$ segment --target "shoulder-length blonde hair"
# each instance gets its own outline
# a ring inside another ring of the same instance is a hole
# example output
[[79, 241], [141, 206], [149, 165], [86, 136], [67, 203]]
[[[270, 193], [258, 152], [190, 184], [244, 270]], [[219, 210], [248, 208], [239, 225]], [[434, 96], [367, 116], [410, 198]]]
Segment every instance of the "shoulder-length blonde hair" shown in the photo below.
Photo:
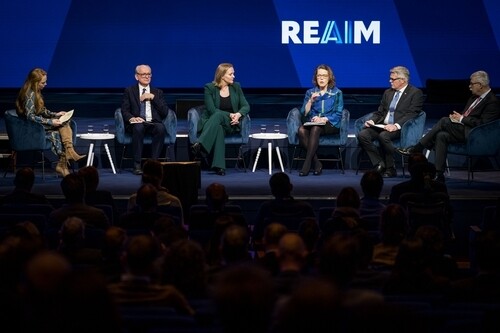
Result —
[[36, 114], [38, 114], [42, 112], [44, 108], [44, 102], [39, 85], [39, 84], [47, 74], [47, 72], [40, 68], [33, 68], [29, 73], [25, 81], [23, 86], [20, 90], [18, 96], [16, 100], [16, 109], [19, 114], [26, 114], [25, 104], [27, 97], [28, 91], [33, 91], [35, 95], [34, 99]]
[[215, 72], [213, 83], [215, 86], [220, 87], [222, 79], [222, 78], [231, 67], [232, 69], [233, 65], [230, 63], [223, 63], [219, 64]]

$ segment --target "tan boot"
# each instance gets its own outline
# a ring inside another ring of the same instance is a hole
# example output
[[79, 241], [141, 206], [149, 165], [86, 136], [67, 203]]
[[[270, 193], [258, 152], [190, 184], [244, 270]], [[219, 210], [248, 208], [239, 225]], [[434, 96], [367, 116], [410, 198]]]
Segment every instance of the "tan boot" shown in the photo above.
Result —
[[85, 157], [87, 155], [81, 155], [77, 154], [73, 147], [72, 136], [72, 132], [71, 128], [67, 123], [66, 125], [59, 128], [59, 133], [61, 137], [61, 141], [64, 147], [66, 155], [66, 159], [69, 161], [77, 161]]
[[67, 159], [65, 155], [61, 155], [59, 160], [57, 164], [55, 169], [57, 173], [63, 177], [64, 177], [70, 173], [68, 168], [68, 164]]

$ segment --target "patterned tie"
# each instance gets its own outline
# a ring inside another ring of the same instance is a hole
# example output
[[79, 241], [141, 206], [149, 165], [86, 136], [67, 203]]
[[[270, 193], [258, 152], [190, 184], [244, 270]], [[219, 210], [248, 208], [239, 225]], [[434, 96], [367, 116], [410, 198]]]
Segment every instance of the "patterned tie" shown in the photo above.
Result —
[[[145, 100], [140, 103], [140, 117], [146, 120], [146, 102]], [[142, 93], [143, 95], [146, 92], [146, 88], [143, 88]]]
[[389, 110], [389, 117], [388, 124], [393, 124], [394, 122], [394, 111], [399, 98], [400, 92], [401, 91], [396, 91], [396, 92], [390, 105]]
[[477, 105], [478, 105], [482, 98], [480, 97], [478, 97], [471, 105], [466, 111], [463, 115], [463, 117], [467, 117]]

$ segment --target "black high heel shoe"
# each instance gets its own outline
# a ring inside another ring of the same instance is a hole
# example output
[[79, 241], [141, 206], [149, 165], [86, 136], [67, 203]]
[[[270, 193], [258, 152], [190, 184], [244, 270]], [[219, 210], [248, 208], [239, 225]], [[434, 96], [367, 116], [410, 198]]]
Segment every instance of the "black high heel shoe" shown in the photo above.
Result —
[[219, 168], [216, 169], [216, 174], [220, 176], [225, 176], [225, 169]]
[[309, 172], [300, 171], [299, 174], [300, 177], [308, 176]]
[[318, 164], [315, 169], [313, 174], [316, 176], [318, 176], [322, 174], [322, 165], [319, 161]]

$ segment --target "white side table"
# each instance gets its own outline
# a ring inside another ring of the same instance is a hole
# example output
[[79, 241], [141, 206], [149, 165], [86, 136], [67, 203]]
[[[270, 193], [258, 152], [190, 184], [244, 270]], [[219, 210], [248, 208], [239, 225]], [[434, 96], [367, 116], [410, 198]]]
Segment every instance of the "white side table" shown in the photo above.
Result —
[[[261, 140], [253, 166], [252, 172], [255, 172], [256, 167], [258, 162], [264, 141], [267, 141], [268, 149], [268, 157], [269, 175], [273, 174], [272, 173], [272, 148], [274, 141], [288, 138], [288, 135], [283, 133], [257, 133], [249, 135], [251, 138]], [[278, 144], [274, 144], [282, 172], [284, 172], [284, 168]]]
[[[87, 157], [87, 166], [92, 165], [94, 157], [94, 145], [96, 141], [100, 141], [111, 140], [115, 138], [115, 134], [105, 133], [87, 133], [85, 134], [81, 134], [78, 138], [85, 140], [90, 140], [91, 142], [89, 147], [89, 151]], [[114, 164], [108, 145], [105, 141], [104, 146], [107, 154], [113, 173], [116, 174], [116, 170]]]

